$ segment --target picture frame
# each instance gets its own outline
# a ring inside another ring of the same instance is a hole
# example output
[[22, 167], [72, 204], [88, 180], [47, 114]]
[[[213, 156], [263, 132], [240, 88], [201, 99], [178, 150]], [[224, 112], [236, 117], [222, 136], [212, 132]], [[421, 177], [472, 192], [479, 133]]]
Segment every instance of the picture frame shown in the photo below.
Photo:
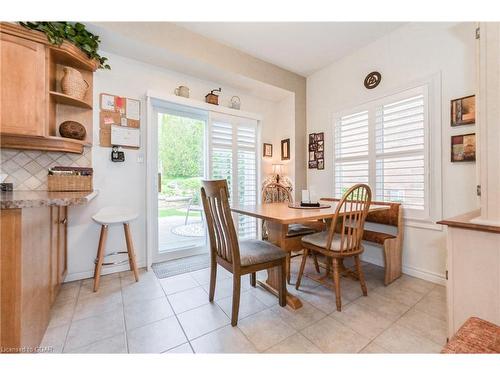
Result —
[[281, 141], [281, 160], [290, 160], [290, 140], [289, 138]]
[[474, 125], [476, 121], [476, 109], [475, 94], [451, 100], [450, 105], [450, 125], [453, 127], [467, 125]]
[[468, 133], [470, 134], [457, 135], [451, 136], [451, 162], [472, 162], [476, 161], [476, 138], [475, 133]]
[[269, 143], [264, 143], [263, 146], [263, 157], [272, 157], [273, 155], [273, 145]]
[[309, 140], [308, 149], [309, 153], [308, 168], [311, 169], [316, 169], [320, 170], [324, 169], [324, 132], [318, 133], [309, 133]]

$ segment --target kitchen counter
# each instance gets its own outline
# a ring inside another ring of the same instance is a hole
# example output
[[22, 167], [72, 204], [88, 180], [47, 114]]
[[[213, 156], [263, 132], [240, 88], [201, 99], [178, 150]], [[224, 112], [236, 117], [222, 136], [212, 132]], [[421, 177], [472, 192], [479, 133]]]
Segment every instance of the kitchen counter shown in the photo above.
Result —
[[437, 222], [437, 224], [445, 225], [449, 227], [453, 227], [471, 230], [494, 233], [500, 234], [500, 227], [498, 226], [483, 224], [473, 221], [480, 216], [480, 210], [475, 210], [470, 212], [447, 219], [442, 220]]
[[97, 196], [98, 191], [86, 192], [76, 192], [30, 191], [14, 191], [10, 192], [0, 192], [0, 209], [9, 209], [28, 208], [48, 206], [69, 206], [86, 204]]

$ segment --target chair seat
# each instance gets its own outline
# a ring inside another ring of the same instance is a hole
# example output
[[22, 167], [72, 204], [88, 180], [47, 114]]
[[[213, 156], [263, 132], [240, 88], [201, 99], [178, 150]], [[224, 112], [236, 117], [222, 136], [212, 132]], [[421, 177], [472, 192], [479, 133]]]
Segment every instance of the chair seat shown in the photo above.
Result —
[[304, 235], [315, 233], [315, 231], [313, 228], [300, 224], [291, 224], [288, 226], [288, 230], [287, 237], [303, 236]]
[[266, 241], [251, 239], [253, 240], [244, 240], [239, 242], [240, 256], [242, 266], [249, 266], [262, 263], [270, 262], [270, 261], [282, 259], [286, 257], [286, 253], [277, 246], [270, 243]]
[[[328, 230], [312, 234], [302, 237], [302, 243], [305, 245], [309, 244], [318, 247], [327, 249]], [[341, 247], [340, 237], [336, 234], [332, 242], [330, 250], [334, 252], [339, 252]], [[349, 249], [343, 249], [343, 251], [347, 251]]]
[[92, 218], [93, 220], [102, 225], [130, 222], [138, 217], [138, 213], [126, 207], [111, 206], [100, 209]]

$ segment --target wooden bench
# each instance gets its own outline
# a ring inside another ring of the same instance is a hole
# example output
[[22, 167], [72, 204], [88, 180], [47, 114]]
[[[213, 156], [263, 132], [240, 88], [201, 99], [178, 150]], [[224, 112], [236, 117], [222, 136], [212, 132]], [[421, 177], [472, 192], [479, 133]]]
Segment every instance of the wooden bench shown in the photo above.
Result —
[[[402, 258], [403, 236], [404, 232], [403, 225], [403, 210], [400, 203], [373, 201], [370, 203], [380, 205], [386, 205], [391, 208], [385, 210], [370, 212], [366, 218], [363, 236], [363, 240], [383, 247], [385, 270], [384, 284], [388, 285], [398, 278], [402, 275]], [[328, 201], [340, 201], [336, 198], [321, 198], [321, 200]]]

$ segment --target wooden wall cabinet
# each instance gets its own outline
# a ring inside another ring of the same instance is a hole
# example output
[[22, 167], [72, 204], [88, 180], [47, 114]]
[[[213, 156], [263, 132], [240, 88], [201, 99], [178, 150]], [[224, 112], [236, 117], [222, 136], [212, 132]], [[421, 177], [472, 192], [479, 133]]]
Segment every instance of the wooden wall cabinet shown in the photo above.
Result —
[[[0, 142], [2, 148], [27, 149], [83, 153], [83, 146], [92, 146], [93, 116], [92, 112], [93, 100], [93, 74], [98, 67], [98, 61], [89, 58], [75, 46], [65, 41], [61, 46], [50, 45], [44, 33], [30, 30], [18, 25], [2, 22], [0, 26], [0, 40], [1, 62], [0, 79], [1, 83], [0, 112]], [[90, 86], [88, 91], [83, 99], [73, 98], [62, 93], [60, 86], [64, 65], [79, 70]], [[58, 129], [60, 124], [68, 119], [79, 122], [86, 127], [87, 135], [83, 141], [60, 137]]]
[[0, 325], [0, 352], [15, 352], [22, 348], [35, 348], [39, 346], [48, 325], [50, 317], [50, 309], [64, 280], [67, 270], [67, 207], [55, 206], [51, 207], [43, 207], [1, 210], [1, 230], [0, 297], [1, 304]]

